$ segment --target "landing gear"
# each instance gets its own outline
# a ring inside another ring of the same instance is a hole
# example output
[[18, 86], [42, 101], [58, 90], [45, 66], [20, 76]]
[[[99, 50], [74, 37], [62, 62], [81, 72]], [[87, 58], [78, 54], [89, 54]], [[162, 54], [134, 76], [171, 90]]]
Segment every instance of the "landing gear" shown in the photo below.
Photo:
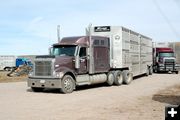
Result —
[[149, 67], [147, 66], [145, 75], [148, 76], [150, 74], [149, 71]]
[[152, 75], [153, 71], [153, 69], [151, 65], [149, 68], [149, 75]]

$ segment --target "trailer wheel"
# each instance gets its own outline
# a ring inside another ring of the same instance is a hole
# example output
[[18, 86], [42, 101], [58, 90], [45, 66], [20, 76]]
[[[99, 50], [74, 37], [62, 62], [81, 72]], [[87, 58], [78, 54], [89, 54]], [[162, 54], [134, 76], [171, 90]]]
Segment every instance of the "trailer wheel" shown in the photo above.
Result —
[[115, 77], [114, 84], [119, 86], [120, 85], [122, 84], [123, 80], [123, 76], [121, 71], [115, 71], [114, 74]]
[[110, 86], [112, 86], [114, 82], [115, 78], [113, 72], [110, 71], [107, 75], [107, 84]]
[[44, 90], [44, 88], [35, 87], [31, 87], [32, 91], [36, 92], [40, 92]]
[[75, 80], [69, 75], [65, 75], [61, 81], [62, 89], [61, 87], [61, 92], [66, 93], [64, 94], [68, 93], [72, 93], [75, 88]]
[[124, 70], [123, 73], [123, 83], [126, 84], [130, 84], [133, 79], [133, 74], [127, 70]]

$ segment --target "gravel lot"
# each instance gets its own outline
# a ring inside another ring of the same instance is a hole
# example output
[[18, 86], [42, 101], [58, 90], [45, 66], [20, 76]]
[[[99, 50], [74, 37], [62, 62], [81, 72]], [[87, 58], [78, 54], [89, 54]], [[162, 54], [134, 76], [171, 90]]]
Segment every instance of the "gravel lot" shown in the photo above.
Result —
[[151, 76], [146, 77], [144, 76], [136, 79], [129, 85], [116, 86], [108, 87], [104, 85], [88, 86], [78, 88], [77, 90], [70, 94], [62, 94], [55, 90], [48, 90], [41, 92], [36, 93], [31, 91], [31, 89], [27, 87], [27, 82], [22, 82], [0, 83], [0, 120], [95, 120], [93, 119], [102, 120], [164, 120], [164, 109], [165, 105], [170, 104], [180, 104], [180, 75], [174, 74], [154, 74]]

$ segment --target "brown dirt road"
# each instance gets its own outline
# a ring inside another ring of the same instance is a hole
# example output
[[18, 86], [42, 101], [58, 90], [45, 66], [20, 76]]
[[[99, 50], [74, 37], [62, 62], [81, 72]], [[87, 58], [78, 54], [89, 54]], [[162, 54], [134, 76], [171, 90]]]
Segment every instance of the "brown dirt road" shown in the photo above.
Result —
[[26, 82], [0, 83], [0, 120], [64, 120], [115, 120], [164, 120], [164, 111], [165, 105], [170, 104], [180, 104], [180, 75], [174, 74], [153, 74], [152, 76], [144, 77], [146, 76], [135, 79], [130, 85], [115, 86], [109, 87], [102, 85], [92, 86], [88, 86], [78, 88], [77, 90], [70, 94], [62, 94], [55, 90], [47, 90], [43, 92], [35, 93], [33, 92], [27, 87]]

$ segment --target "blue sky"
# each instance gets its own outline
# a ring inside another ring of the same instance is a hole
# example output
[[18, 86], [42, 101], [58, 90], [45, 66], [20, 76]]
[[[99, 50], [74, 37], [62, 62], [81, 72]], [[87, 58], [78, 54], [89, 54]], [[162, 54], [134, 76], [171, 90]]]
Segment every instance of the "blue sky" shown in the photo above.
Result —
[[42, 54], [48, 54], [48, 47], [53, 43], [57, 42], [57, 34], [56, 36], [57, 25], [61, 25], [61, 37], [72, 36], [85, 35], [85, 28], [91, 23], [94, 25], [113, 25], [122, 26], [126, 27], [143, 34], [149, 37], [153, 38], [153, 41], [169, 42], [176, 41], [180, 41], [180, 0], [78, 0], [74, 1], [64, 0], [6, 0], [0, 2], [0, 55], [26, 55], [31, 54], [35, 55]]

